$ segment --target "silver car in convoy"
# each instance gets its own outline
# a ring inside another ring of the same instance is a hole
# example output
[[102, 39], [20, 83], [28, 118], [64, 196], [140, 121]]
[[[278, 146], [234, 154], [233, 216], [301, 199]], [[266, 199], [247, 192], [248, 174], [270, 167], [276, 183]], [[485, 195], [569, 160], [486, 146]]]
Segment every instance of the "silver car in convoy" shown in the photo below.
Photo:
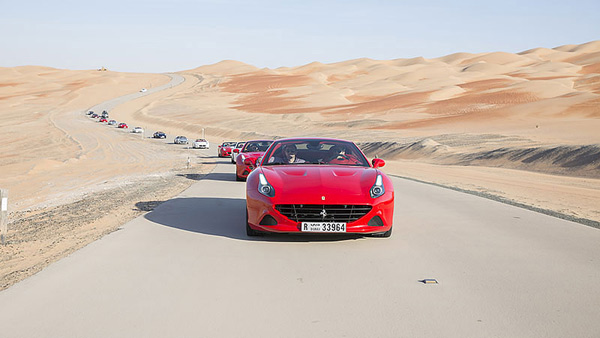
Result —
[[189, 142], [187, 138], [188, 137], [182, 136], [176, 136], [174, 140], [174, 144], [188, 144]]

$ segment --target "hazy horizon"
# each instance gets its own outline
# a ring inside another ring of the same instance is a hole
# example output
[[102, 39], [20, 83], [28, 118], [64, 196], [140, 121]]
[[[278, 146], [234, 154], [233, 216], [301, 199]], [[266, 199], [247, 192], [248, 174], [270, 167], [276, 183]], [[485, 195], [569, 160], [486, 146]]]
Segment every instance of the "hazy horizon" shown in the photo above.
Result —
[[381, 60], [418, 57], [435, 58], [458, 52], [477, 53], [499, 51], [515, 53], [538, 47], [552, 48], [567, 44], [580, 44], [600, 39], [600, 24], [596, 16], [600, 11], [600, 1], [555, 2], [539, 1], [462, 1], [451, 4], [439, 0], [423, 4], [400, 1], [315, 1], [293, 2], [261, 1], [250, 3], [238, 0], [220, 1], [202, 1], [180, 0], [168, 3], [152, 0], [109, 1], [102, 3], [87, 1], [52, 3], [37, 1], [6, 2], [0, 15], [1, 67], [32, 65], [69, 69], [95, 69], [103, 66], [115, 71], [156, 73], [185, 70], [226, 60], [236, 60], [261, 68], [293, 67], [316, 61], [330, 63], [366, 57]]

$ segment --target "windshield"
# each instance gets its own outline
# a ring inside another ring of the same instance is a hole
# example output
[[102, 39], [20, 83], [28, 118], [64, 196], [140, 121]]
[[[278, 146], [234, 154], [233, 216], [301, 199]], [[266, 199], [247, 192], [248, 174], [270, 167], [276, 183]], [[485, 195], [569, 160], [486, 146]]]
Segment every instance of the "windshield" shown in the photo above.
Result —
[[228, 147], [235, 146], [236, 144], [236, 142], [225, 142], [224, 141], [223, 146]]
[[324, 164], [354, 166], [369, 166], [369, 163], [362, 153], [354, 143], [345, 141], [312, 139], [308, 140], [303, 139], [301, 140], [288, 140], [276, 143], [265, 155], [262, 165], [280, 165], [303, 164]]
[[243, 148], [241, 152], [265, 152], [273, 142], [274, 141], [247, 141]]
[[238, 142], [236, 146], [236, 148], [242, 148], [245, 142]]

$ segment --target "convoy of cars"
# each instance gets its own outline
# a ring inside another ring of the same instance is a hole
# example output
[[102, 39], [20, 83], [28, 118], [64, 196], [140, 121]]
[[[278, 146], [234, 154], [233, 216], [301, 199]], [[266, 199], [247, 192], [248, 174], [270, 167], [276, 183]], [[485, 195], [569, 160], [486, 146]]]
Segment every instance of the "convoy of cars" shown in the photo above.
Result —
[[[376, 237], [390, 237], [393, 230], [394, 188], [390, 179], [379, 169], [385, 165], [385, 160], [375, 158], [370, 162], [354, 142], [333, 138], [288, 138], [275, 140], [226, 141], [217, 147], [217, 157], [229, 157], [235, 165], [235, 181], [246, 181], [246, 234], [251, 237], [269, 233], [308, 234], [343, 234], [368, 235]], [[116, 120], [108, 120], [108, 114], [105, 110], [101, 115], [89, 111], [85, 114], [111, 126], [117, 124]], [[210, 143], [204, 138], [198, 138], [192, 144], [193, 149], [209, 149]], [[180, 135], [174, 138], [174, 144], [189, 144], [187, 137]], [[166, 139], [167, 135], [161, 131], [153, 133], [153, 138]], [[144, 133], [142, 127], [135, 127], [131, 133]], [[126, 123], [120, 122], [117, 128], [128, 128]]]

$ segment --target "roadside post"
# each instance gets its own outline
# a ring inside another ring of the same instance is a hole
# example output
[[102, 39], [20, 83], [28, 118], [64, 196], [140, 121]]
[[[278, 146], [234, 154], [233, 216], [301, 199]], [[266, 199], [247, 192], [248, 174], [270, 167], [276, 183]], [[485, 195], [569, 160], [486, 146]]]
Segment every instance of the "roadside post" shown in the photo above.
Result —
[[5, 238], [7, 233], [8, 213], [8, 190], [4, 189], [0, 189], [0, 241], [3, 246], [5, 243]]

